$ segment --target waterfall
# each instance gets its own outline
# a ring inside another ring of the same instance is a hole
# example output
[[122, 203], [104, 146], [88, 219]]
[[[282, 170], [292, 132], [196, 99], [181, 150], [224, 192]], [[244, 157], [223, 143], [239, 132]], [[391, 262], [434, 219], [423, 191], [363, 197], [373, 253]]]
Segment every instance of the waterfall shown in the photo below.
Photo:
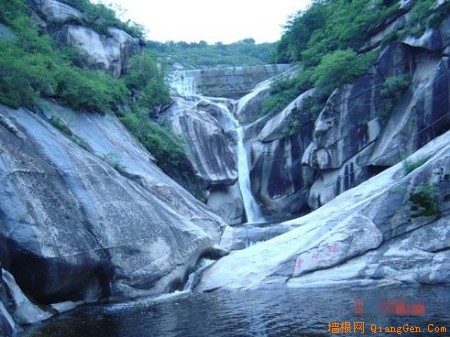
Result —
[[197, 81], [200, 74], [199, 70], [178, 70], [170, 73], [168, 79], [168, 83], [170, 90], [170, 94], [173, 96], [186, 97], [190, 97], [194, 96], [198, 94], [197, 85]]
[[266, 222], [255, 199], [251, 190], [250, 171], [247, 153], [244, 142], [244, 130], [241, 124], [224, 104], [220, 104], [223, 110], [233, 123], [234, 129], [236, 136], [236, 162], [238, 173], [238, 181], [242, 197], [247, 220], [247, 223], [257, 223]]
[[236, 129], [237, 140], [237, 153], [238, 179], [239, 185], [241, 192], [242, 196], [247, 219], [247, 223], [252, 223], [263, 222], [264, 220], [260, 210], [259, 206], [254, 198], [251, 190], [250, 171], [248, 163], [248, 159], [247, 154], [244, 143], [244, 131], [242, 126], [238, 124], [239, 125]]
[[[201, 95], [198, 90], [197, 84], [201, 75], [201, 70], [181, 70], [172, 72], [167, 79], [171, 92], [172, 96], [178, 96], [181, 100], [188, 101], [208, 101], [221, 108], [223, 115], [226, 119], [221, 121], [221, 125], [224, 130], [235, 132], [236, 147], [234, 151], [237, 171], [238, 173], [238, 182], [242, 197], [247, 221], [247, 223], [259, 223], [266, 222], [252, 193], [250, 178], [250, 173], [248, 157], [244, 142], [244, 130], [241, 124], [227, 106], [227, 102], [235, 102], [225, 98], [206, 97]], [[269, 85], [270, 81], [266, 81], [257, 87], [259, 91]], [[203, 145], [208, 147], [208, 144]]]

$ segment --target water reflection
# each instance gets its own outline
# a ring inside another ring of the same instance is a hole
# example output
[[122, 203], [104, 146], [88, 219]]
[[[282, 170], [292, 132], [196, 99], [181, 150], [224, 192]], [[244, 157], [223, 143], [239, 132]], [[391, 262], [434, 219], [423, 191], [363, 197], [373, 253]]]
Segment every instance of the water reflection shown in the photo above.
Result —
[[[366, 291], [337, 290], [313, 291], [281, 288], [252, 291], [219, 291], [211, 293], [191, 293], [185, 292], [157, 299], [147, 299], [119, 304], [86, 307], [33, 327], [18, 335], [22, 337], [101, 336], [115, 337], [178, 336], [188, 337], [215, 336], [234, 337], [302, 337], [365, 335], [374, 336], [393, 336], [383, 329], [389, 326], [420, 326], [423, 333], [401, 333], [407, 336], [450, 336], [450, 288], [440, 287], [425, 287], [417, 289], [381, 289]], [[400, 300], [406, 303], [422, 303], [425, 308], [424, 316], [398, 316], [379, 312], [378, 302], [383, 299], [392, 302]], [[342, 324], [347, 322], [351, 329], [349, 334], [342, 330], [337, 332], [329, 329], [332, 322]], [[427, 333], [428, 324], [446, 328], [447, 332]], [[362, 315], [355, 315], [355, 300], [364, 302], [364, 311]], [[364, 334], [353, 330], [355, 321], [364, 323]], [[376, 324], [376, 334], [370, 331], [370, 324]]]

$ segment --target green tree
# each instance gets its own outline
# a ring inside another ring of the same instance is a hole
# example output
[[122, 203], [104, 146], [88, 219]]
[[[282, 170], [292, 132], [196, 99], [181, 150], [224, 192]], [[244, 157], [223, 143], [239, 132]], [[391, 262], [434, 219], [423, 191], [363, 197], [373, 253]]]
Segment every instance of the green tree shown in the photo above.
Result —
[[156, 108], [169, 104], [171, 100], [169, 94], [167, 87], [164, 82], [164, 75], [162, 71], [158, 66], [155, 59], [148, 51], [145, 51], [141, 54], [131, 57], [129, 69], [124, 77], [124, 81], [127, 87], [131, 90], [133, 97], [134, 105], [136, 109], [146, 109], [151, 112]]
[[321, 2], [315, 1], [308, 10], [299, 12], [291, 19], [287, 23], [284, 28], [285, 32], [282, 36], [280, 41], [277, 45], [274, 56], [274, 61], [277, 62], [287, 63], [295, 61], [302, 61], [302, 53], [305, 49], [313, 33], [319, 29], [323, 28], [326, 22], [326, 18], [328, 14], [328, 6]]
[[342, 85], [350, 82], [354, 79], [362, 75], [368, 68], [370, 61], [365, 57], [360, 57], [352, 49], [348, 49], [344, 50], [337, 50], [330, 54], [325, 55], [315, 70], [312, 78], [315, 86], [323, 90], [327, 93], [331, 93], [334, 89]]

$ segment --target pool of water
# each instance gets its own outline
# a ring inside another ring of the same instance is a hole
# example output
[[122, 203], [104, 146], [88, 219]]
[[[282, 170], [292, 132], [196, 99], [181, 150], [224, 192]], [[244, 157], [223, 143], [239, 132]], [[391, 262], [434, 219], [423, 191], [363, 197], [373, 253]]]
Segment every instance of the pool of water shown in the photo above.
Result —
[[[17, 335], [21, 337], [32, 337], [43, 336], [48, 337], [83, 336], [134, 337], [159, 336], [200, 337], [204, 336], [243, 337], [278, 337], [349, 336], [353, 335], [370, 336], [392, 336], [398, 334], [409, 336], [450, 336], [450, 287], [422, 287], [420, 288], [398, 288], [367, 290], [305, 290], [282, 288], [275, 288], [247, 291], [219, 291], [208, 293], [181, 292], [156, 298], [142, 299], [130, 302], [84, 307], [29, 328]], [[440, 332], [428, 332], [435, 329]]]

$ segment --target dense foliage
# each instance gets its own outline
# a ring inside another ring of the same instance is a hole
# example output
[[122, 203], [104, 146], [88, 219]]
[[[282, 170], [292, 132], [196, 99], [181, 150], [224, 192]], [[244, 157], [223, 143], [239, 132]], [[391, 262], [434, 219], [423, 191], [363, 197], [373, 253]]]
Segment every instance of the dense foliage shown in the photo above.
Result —
[[164, 43], [153, 41], [148, 41], [147, 46], [158, 55], [158, 60], [162, 63], [168, 66], [178, 63], [187, 69], [196, 69], [208, 67], [227, 66], [247, 66], [265, 64], [269, 63], [271, 59], [274, 44], [270, 43], [256, 44], [254, 40], [249, 38], [234, 43], [228, 44], [218, 43], [211, 45], [202, 40], [198, 43], [176, 42], [171, 41]]
[[138, 113], [142, 111], [147, 112], [147, 115], [153, 116], [154, 108], [168, 105], [171, 101], [167, 87], [164, 82], [164, 75], [158, 66], [153, 55], [147, 51], [145, 51], [141, 54], [135, 55], [131, 58], [128, 70], [123, 79], [127, 87], [132, 92], [132, 111]]
[[16, 36], [0, 40], [0, 103], [16, 108], [22, 105], [28, 107], [35, 106], [39, 97], [54, 98], [71, 107], [78, 109], [103, 112], [116, 109], [117, 105], [126, 101], [129, 91], [121, 79], [115, 79], [101, 72], [81, 68], [74, 65], [77, 52], [68, 48], [59, 49], [49, 35], [45, 33], [40, 33], [30, 15], [28, 7], [23, 0], [9, 0], [0, 15], [0, 22], [11, 28]]
[[296, 16], [288, 22], [285, 28], [285, 32], [276, 48], [275, 56], [276, 62], [304, 62], [306, 67], [318, 65], [324, 56], [338, 50], [350, 49], [356, 52], [363, 46], [372, 32], [385, 22], [388, 18], [400, 10], [398, 1], [382, 0], [315, 0], [308, 10], [298, 12]]
[[314, 70], [311, 77], [315, 87], [320, 88], [326, 93], [329, 94], [337, 87], [350, 82], [365, 72], [366, 72], [370, 65], [375, 60], [374, 56], [377, 54], [370, 53], [360, 56], [355, 53], [352, 49], [349, 48], [344, 50], [336, 50], [328, 54], [324, 55], [319, 64]]
[[[284, 34], [276, 46], [274, 53], [274, 61], [281, 63], [297, 63], [301, 65], [299, 74], [285, 81], [281, 87], [278, 83], [272, 88], [271, 96], [264, 103], [263, 113], [270, 113], [281, 108], [291, 100], [307, 89], [315, 87], [327, 94], [336, 88], [351, 81], [367, 72], [371, 63], [377, 58], [377, 48], [368, 53], [366, 43], [371, 35], [377, 32], [385, 25], [404, 13], [397, 0], [314, 0], [307, 10], [298, 12], [286, 25]], [[428, 27], [436, 27], [443, 19], [450, 9], [450, 1], [437, 2], [433, 0], [422, 0], [413, 2], [410, 10], [408, 23], [399, 31], [394, 31], [386, 36], [384, 43], [388, 43], [405, 35], [410, 34], [419, 35]], [[403, 79], [399, 79], [394, 83], [392, 78], [385, 86], [383, 97], [388, 109], [399, 98], [395, 95], [387, 93], [392, 88], [399, 87], [403, 93], [407, 85]]]
[[[104, 113], [113, 112], [119, 115], [122, 121], [130, 130], [156, 158], [159, 166], [181, 183], [185, 180], [190, 183], [194, 178], [193, 170], [185, 154], [183, 142], [167, 129], [151, 121], [150, 117], [160, 108], [169, 104], [171, 100], [163, 79], [164, 75], [149, 50], [132, 57], [126, 73], [121, 78], [115, 78], [106, 73], [89, 68], [84, 58], [77, 50], [58, 44], [45, 32], [39, 30], [31, 17], [31, 11], [24, 0], [10, 0], [2, 2], [2, 9], [0, 13], [0, 23], [6, 26], [13, 34], [0, 36], [0, 103], [15, 108], [22, 106], [33, 109], [45, 108], [40, 98], [51, 98], [73, 109]], [[106, 32], [108, 26], [113, 25], [123, 28], [111, 10], [103, 5], [94, 5], [86, 0], [66, 0], [64, 1], [78, 8], [92, 18], [93, 22], [83, 22], [101, 32]], [[78, 144], [89, 151], [87, 144], [73, 134], [63, 121], [55, 117], [51, 120], [52, 124]], [[121, 165], [108, 157], [104, 158], [120, 171]], [[181, 172], [191, 177], [180, 177]]]
[[382, 99], [382, 109], [381, 118], [387, 120], [391, 113], [392, 113], [403, 94], [407, 91], [411, 83], [411, 79], [409, 75], [405, 74], [404, 75], [392, 76], [388, 77], [383, 84], [380, 91], [380, 95]]

